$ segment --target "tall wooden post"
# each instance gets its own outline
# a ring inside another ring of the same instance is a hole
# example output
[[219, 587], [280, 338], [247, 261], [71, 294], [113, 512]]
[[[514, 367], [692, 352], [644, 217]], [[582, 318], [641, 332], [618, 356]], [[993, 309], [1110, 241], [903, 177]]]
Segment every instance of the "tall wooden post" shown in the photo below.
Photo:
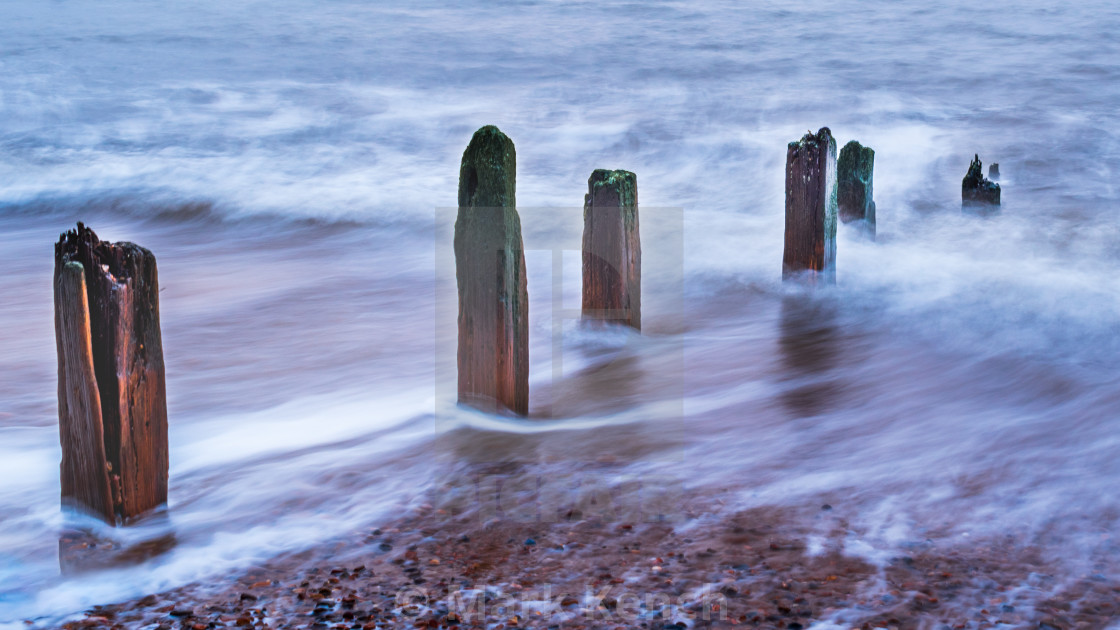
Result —
[[1000, 205], [1001, 190], [999, 185], [983, 176], [982, 165], [977, 153], [971, 163], [968, 171], [962, 182], [962, 209], [982, 211], [987, 210], [993, 210]]
[[78, 222], [77, 229], [64, 233], [55, 247], [54, 297], [57, 350], [60, 435], [62, 447], [61, 478], [63, 503], [78, 505], [110, 523], [118, 524], [167, 502], [168, 444], [165, 375], [159, 319], [157, 266], [153, 253], [132, 243], [101, 242], [93, 231]]
[[815, 135], [808, 133], [798, 142], [789, 143], [787, 150], [785, 194], [786, 208], [783, 265], [783, 280], [802, 277], [810, 283], [835, 283], [835, 242], [837, 210], [836, 144], [828, 128], [824, 127]]
[[512, 141], [494, 126], [485, 126], [475, 133], [462, 158], [459, 182], [458, 209], [454, 238], [459, 304], [458, 329], [458, 401], [486, 411], [497, 412], [506, 410], [522, 416], [528, 413], [528, 312], [526, 272], [520, 221], [515, 200], [516, 155]]
[[589, 189], [584, 202], [584, 228], [582, 246], [583, 271], [582, 276], [582, 318], [621, 323], [641, 330], [641, 254], [637, 199], [636, 175], [629, 171], [596, 169], [588, 180]]
[[862, 225], [870, 236], [874, 238], [876, 231], [876, 207], [873, 198], [873, 173], [875, 152], [869, 147], [862, 146], [859, 142], [851, 140], [840, 151], [837, 163], [838, 193], [838, 211], [840, 219], [846, 223], [863, 221]]

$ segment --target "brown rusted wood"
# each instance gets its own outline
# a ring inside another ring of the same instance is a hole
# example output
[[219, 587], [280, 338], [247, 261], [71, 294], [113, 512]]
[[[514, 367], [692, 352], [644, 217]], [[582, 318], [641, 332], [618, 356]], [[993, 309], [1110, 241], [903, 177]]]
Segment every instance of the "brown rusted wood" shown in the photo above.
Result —
[[798, 142], [789, 143], [787, 150], [785, 196], [786, 206], [783, 264], [783, 280], [803, 279], [811, 283], [835, 283], [835, 241], [837, 214], [837, 160], [836, 143], [826, 126], [816, 134], [808, 133]]
[[582, 251], [583, 266], [582, 283], [582, 318], [624, 324], [641, 330], [641, 255], [638, 214], [636, 176], [629, 171], [597, 169], [588, 180], [589, 191], [585, 197]]
[[526, 271], [520, 221], [515, 202], [516, 155], [512, 141], [494, 126], [486, 126], [476, 132], [462, 157], [454, 241], [459, 305], [458, 328], [458, 398], [460, 402], [491, 413], [507, 411], [520, 415], [528, 414], [528, 311]]
[[[167, 502], [168, 450], [165, 374], [159, 321], [158, 278], [155, 257], [148, 250], [131, 243], [101, 242], [93, 231], [78, 223], [78, 228], [62, 235], [55, 253], [56, 289], [56, 326], [59, 348], [59, 407], [63, 454], [63, 500], [76, 502], [110, 522], [124, 522]], [[91, 375], [82, 362], [81, 329], [89, 340], [93, 384], [84, 395], [77, 381]], [[100, 482], [97, 467], [79, 463], [101, 460], [109, 487], [109, 499], [84, 489]], [[85, 306], [73, 302], [73, 276], [80, 268], [85, 286]], [[92, 412], [83, 414], [86, 407], [99, 409], [101, 430], [87, 430], [92, 424]], [[82, 477], [96, 472], [98, 479]]]
[[79, 262], [68, 262], [57, 268], [54, 281], [56, 342], [58, 354], [58, 394], [62, 451], [61, 478], [63, 501], [87, 508], [105, 521], [114, 522], [115, 516], [105, 452], [100, 399], [94, 369], [84, 268]]

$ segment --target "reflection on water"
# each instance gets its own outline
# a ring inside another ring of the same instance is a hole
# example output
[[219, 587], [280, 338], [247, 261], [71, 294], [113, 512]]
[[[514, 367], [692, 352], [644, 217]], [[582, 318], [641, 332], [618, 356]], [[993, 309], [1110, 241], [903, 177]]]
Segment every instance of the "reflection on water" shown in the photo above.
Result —
[[841, 376], [834, 372], [841, 360], [842, 340], [837, 320], [838, 307], [833, 297], [810, 294], [784, 295], [781, 304], [781, 319], [779, 329], [779, 342], [786, 371], [784, 378], [788, 386], [781, 396], [783, 403], [795, 417], [813, 416], [829, 411], [842, 388]]
[[114, 569], [126, 569], [139, 566], [172, 550], [178, 543], [174, 530], [170, 531], [170, 523], [165, 514], [159, 516], [165, 523], [146, 523], [142, 526], [151, 531], [139, 537], [131, 535], [123, 539], [108, 532], [100, 532], [86, 528], [65, 529], [59, 534], [58, 545], [59, 567], [63, 576], [76, 576], [86, 573]]

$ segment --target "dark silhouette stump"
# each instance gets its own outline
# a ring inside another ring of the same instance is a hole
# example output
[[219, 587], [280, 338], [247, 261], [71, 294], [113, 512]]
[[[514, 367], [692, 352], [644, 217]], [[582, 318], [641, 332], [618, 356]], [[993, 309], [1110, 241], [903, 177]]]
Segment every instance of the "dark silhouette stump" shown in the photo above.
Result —
[[78, 222], [77, 229], [64, 233], [55, 247], [54, 297], [59, 376], [58, 388], [60, 433], [62, 449], [61, 476], [63, 502], [87, 510], [110, 524], [120, 524], [167, 502], [168, 478], [168, 443], [165, 378], [160, 326], [156, 259], [151, 252], [130, 242], [112, 243], [100, 241], [93, 231]]
[[583, 273], [582, 278], [582, 315], [584, 319], [620, 323], [641, 330], [641, 261], [636, 180], [635, 174], [629, 171], [596, 169], [588, 180], [589, 189], [584, 202], [584, 228], [582, 246]]
[[989, 166], [989, 171], [988, 178], [994, 182], [999, 181], [1000, 177], [999, 164], [997, 163], [991, 163]]
[[515, 202], [516, 155], [512, 141], [494, 126], [485, 126], [475, 133], [462, 158], [459, 182], [458, 209], [454, 240], [459, 304], [458, 327], [458, 398], [460, 402], [488, 412], [510, 411], [520, 416], [528, 413], [528, 311], [525, 263], [520, 221]]
[[859, 142], [852, 140], [841, 149], [837, 163], [838, 195], [838, 211], [840, 219], [846, 223], [859, 222], [873, 239], [876, 232], [876, 208], [873, 198], [873, 173], [875, 152], [869, 147], [862, 146]]
[[982, 164], [977, 154], [971, 163], [968, 171], [962, 182], [962, 208], [980, 211], [997, 209], [1000, 204], [1000, 197], [1001, 191], [999, 185], [984, 177], [982, 173]]
[[803, 279], [811, 284], [835, 282], [835, 242], [837, 211], [837, 167], [836, 144], [828, 128], [824, 127], [815, 135], [808, 133], [798, 142], [790, 142], [787, 149], [785, 196], [786, 205], [783, 265], [783, 280]]

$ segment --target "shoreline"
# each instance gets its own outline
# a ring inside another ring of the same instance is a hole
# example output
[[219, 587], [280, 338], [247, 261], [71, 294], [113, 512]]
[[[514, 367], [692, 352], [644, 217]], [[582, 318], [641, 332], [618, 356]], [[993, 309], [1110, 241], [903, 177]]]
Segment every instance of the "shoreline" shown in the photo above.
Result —
[[494, 628], [681, 628], [685, 627], [838, 628], [1105, 628], [1120, 617], [1120, 582], [1101, 573], [1068, 580], [1053, 576], [1041, 550], [1008, 537], [976, 539], [968, 546], [931, 538], [878, 565], [844, 551], [852, 533], [842, 510], [819, 504], [797, 507], [759, 507], [723, 514], [717, 509], [696, 509], [691, 523], [614, 521], [568, 513], [571, 520], [549, 523], [479, 518], [477, 513], [453, 513], [426, 504], [396, 521], [302, 551], [281, 555], [258, 566], [124, 602], [93, 607], [80, 619], [53, 626], [73, 630], [95, 628], [146, 628], [200, 630], [215, 628]]

